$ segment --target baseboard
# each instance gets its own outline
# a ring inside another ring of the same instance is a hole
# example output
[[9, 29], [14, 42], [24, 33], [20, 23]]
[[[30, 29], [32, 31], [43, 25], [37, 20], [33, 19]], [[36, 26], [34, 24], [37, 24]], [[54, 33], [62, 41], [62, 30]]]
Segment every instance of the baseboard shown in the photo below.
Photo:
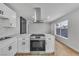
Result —
[[31, 55], [31, 53], [26, 53], [18, 52], [14, 55], [16, 56], [20, 56], [27, 55]]
[[41, 54], [32, 54], [31, 52], [29, 53], [24, 53], [18, 52], [14, 55], [17, 56], [35, 56], [33, 55], [38, 56], [38, 55], [41, 56], [54, 56], [56, 54], [54, 52]]

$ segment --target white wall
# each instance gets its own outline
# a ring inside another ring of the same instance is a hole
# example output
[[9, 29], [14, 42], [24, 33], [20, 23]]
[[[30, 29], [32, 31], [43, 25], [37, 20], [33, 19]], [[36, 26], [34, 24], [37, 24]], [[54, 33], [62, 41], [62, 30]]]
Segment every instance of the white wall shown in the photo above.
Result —
[[53, 22], [52, 21], [51, 28], [51, 32], [53, 35], [55, 30], [54, 29], [54, 24], [56, 24], [56, 23], [61, 21], [64, 20], [68, 19], [69, 20], [68, 25], [69, 23], [68, 28], [68, 39], [66, 39], [56, 36], [56, 39], [64, 43], [75, 50], [79, 52], [79, 26], [78, 28], [79, 24], [79, 9], [77, 10], [76, 10], [71, 13], [66, 15], [67, 16], [62, 17], [59, 19]]
[[40, 33], [45, 33], [49, 34], [50, 32], [50, 24], [46, 23], [30, 23], [29, 26], [29, 34]]

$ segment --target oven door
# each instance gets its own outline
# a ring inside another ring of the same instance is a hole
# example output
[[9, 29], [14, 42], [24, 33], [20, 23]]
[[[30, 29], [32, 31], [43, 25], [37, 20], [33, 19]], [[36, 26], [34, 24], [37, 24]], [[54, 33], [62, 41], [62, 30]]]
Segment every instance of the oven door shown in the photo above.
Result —
[[45, 40], [30, 40], [30, 51], [45, 51]]

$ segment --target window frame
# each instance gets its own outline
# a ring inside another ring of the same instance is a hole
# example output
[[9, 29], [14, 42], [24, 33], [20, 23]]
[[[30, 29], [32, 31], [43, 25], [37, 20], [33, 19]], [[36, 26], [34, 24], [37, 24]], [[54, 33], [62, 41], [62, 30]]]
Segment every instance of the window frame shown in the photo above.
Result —
[[[60, 30], [60, 35], [58, 35], [56, 30], [57, 28], [57, 24], [65, 21], [69, 21], [68, 20], [65, 20], [61, 21], [55, 24], [55, 32], [54, 32], [56, 36], [58, 36], [65, 39], [68, 39], [68, 37], [65, 37], [61, 35], [61, 27]], [[68, 25], [67, 24], [67, 26], [68, 26]]]

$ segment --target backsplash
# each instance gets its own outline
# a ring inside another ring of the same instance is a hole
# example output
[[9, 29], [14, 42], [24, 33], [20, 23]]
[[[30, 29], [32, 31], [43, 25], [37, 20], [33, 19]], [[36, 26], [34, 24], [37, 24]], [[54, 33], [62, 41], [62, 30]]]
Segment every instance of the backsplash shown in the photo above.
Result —
[[29, 34], [30, 34], [43, 33], [49, 34], [50, 32], [50, 24], [48, 23], [32, 23], [30, 24], [29, 25], [29, 32], [28, 30]]

